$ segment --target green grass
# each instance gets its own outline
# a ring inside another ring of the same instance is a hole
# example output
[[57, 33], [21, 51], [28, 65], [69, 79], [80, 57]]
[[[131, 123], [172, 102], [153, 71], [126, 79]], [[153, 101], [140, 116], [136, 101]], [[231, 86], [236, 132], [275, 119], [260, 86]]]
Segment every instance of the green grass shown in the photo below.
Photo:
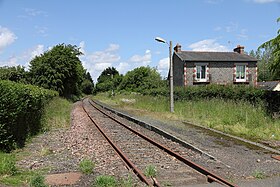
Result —
[[150, 177], [155, 177], [157, 172], [155, 166], [151, 165], [148, 165], [145, 169], [145, 173], [144, 171], [145, 176]]
[[0, 152], [0, 175], [6, 175], [11, 176], [15, 175], [17, 171], [15, 157], [13, 154], [9, 154], [3, 153]]
[[43, 175], [37, 174], [35, 175], [30, 179], [29, 186], [32, 187], [47, 187], [47, 185], [45, 183], [45, 177]]
[[[266, 114], [261, 104], [254, 106], [246, 101], [227, 101], [220, 99], [211, 99], [209, 100], [203, 99], [195, 101], [175, 101], [175, 113], [169, 113], [169, 102], [168, 98], [160, 97], [142, 96], [138, 94], [117, 95], [110, 98], [105, 94], [98, 94], [94, 98], [113, 106], [127, 110], [138, 115], [145, 115], [154, 117], [160, 120], [179, 120], [201, 125], [216, 129], [221, 131], [253, 140], [280, 140], [280, 119], [273, 119]], [[134, 99], [135, 102], [122, 102], [125, 101]]]
[[86, 174], [90, 174], [93, 173], [93, 168], [94, 170], [95, 165], [91, 160], [87, 159], [84, 159], [80, 162], [79, 167], [82, 173]]
[[58, 128], [64, 128], [69, 127], [70, 123], [70, 116], [72, 103], [69, 101], [60, 97], [56, 97], [50, 101], [47, 105], [44, 112], [43, 121], [43, 126], [44, 130], [48, 130]]
[[112, 176], [102, 175], [100, 176], [98, 176], [95, 180], [93, 186], [96, 187], [117, 187], [118, 183], [116, 179]]
[[99, 175], [101, 176], [97, 176], [92, 185], [94, 187], [132, 187], [134, 186], [132, 181], [131, 177], [129, 177], [126, 179], [121, 178], [119, 181], [113, 176], [105, 175]]

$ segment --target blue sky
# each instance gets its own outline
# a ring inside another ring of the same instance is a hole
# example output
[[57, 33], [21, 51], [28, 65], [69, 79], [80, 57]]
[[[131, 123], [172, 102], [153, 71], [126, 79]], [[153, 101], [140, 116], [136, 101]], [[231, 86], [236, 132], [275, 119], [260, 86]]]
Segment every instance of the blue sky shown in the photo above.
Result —
[[40, 0], [0, 0], [0, 66], [10, 66], [21, 65], [28, 67], [30, 60], [53, 46], [61, 43], [77, 45], [84, 54], [80, 58], [84, 66], [91, 74], [95, 80], [105, 68], [112, 66], [117, 68], [119, 72], [124, 74], [128, 71], [140, 66], [156, 67], [163, 77], [166, 77], [168, 68], [168, 48], [166, 44], [155, 42], [155, 37], [160, 36], [168, 41], [172, 40], [174, 45], [179, 42], [182, 46], [182, 50], [211, 51], [231, 51], [238, 44], [245, 46], [245, 51], [255, 50], [264, 42], [276, 36], [280, 23], [275, 22], [280, 15], [280, 0], [157, 0], [140, 0], [136, 1], [126, 0]]

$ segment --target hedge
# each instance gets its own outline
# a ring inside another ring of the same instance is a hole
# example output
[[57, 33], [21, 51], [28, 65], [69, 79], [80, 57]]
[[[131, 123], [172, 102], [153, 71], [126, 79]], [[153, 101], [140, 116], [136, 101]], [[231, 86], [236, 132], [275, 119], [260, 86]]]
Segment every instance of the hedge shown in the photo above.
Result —
[[9, 81], [0, 80], [0, 140], [0, 150], [5, 151], [9, 151], [17, 147], [22, 147], [24, 144], [28, 136], [36, 134], [40, 130], [41, 126], [41, 118], [43, 110], [44, 105], [53, 97], [58, 95], [57, 92], [41, 88], [35, 86], [22, 84]]
[[[202, 85], [204, 86], [194, 86], [183, 88], [185, 87], [175, 87], [174, 92], [174, 101], [192, 100], [218, 98], [226, 100], [233, 100], [238, 101], [242, 100], [247, 101], [253, 104], [253, 105], [258, 104], [263, 104], [268, 114], [272, 115], [276, 114], [279, 115], [280, 107], [280, 92], [270, 91], [258, 89], [254, 87], [242, 85], [229, 85], [225, 86], [221, 85], [206, 85], [208, 86]], [[161, 96], [169, 97], [169, 88], [159, 88], [157, 89], [146, 90], [142, 92], [144, 95]]]

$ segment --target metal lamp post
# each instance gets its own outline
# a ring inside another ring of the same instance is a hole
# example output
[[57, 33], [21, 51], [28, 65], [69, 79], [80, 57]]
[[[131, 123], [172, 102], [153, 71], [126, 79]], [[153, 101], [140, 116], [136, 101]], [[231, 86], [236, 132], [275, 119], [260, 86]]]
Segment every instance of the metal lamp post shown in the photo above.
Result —
[[155, 40], [162, 43], [166, 43], [169, 47], [169, 56], [170, 64], [169, 75], [170, 91], [170, 112], [174, 113], [174, 103], [173, 86], [173, 70], [172, 53], [172, 41], [169, 42], [169, 44], [163, 39], [159, 37], [156, 37]]

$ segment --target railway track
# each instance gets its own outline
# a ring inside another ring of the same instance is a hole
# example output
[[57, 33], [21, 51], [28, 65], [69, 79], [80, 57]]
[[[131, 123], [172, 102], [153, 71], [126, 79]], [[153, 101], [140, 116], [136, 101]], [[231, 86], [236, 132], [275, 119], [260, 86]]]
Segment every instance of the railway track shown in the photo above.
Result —
[[[120, 119], [115, 118], [110, 112], [106, 112], [97, 107], [89, 98], [83, 99], [83, 108], [92, 122], [124, 161], [128, 169], [133, 171], [139, 178], [144, 183], [149, 186], [174, 186], [178, 187], [196, 184], [205, 184], [213, 182], [216, 182], [225, 186], [235, 187], [235, 185], [209, 171], [206, 169], [187, 159], [188, 155], [188, 149], [183, 156], [173, 146], [171, 147], [154, 140], [143, 133], [142, 130], [136, 130], [127, 122], [125, 123]], [[156, 168], [157, 172], [156, 176], [150, 177], [146, 177], [143, 171], [149, 166], [153, 166]], [[193, 150], [189, 150], [190, 154]]]

